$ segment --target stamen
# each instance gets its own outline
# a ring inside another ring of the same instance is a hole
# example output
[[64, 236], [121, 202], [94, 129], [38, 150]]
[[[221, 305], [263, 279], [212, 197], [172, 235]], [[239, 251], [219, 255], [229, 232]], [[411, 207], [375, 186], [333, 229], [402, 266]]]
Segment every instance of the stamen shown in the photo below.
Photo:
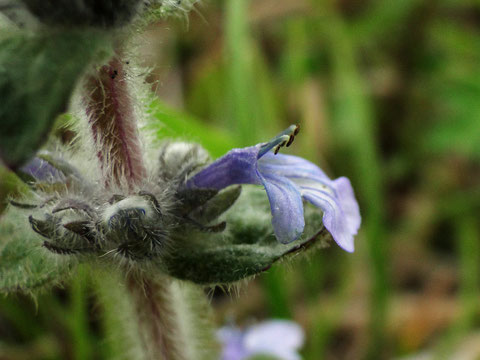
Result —
[[293, 142], [295, 137], [298, 133], [300, 128], [299, 125], [292, 125], [283, 131], [270, 141], [264, 144], [261, 148], [258, 154], [257, 158], [261, 158], [263, 156], [273, 148], [276, 155], [283, 146], [289, 147]]
[[296, 126], [295, 124], [294, 136], [298, 135], [298, 134], [300, 130], [300, 126], [298, 123]]
[[[278, 147], [278, 148], [282, 147], [282, 144], [286, 144], [289, 140], [289, 136], [287, 135], [279, 135], [273, 139], [269, 142], [263, 145], [262, 146], [258, 154], [257, 158], [260, 158], [272, 149]], [[278, 152], [277, 148], [274, 150]]]
[[286, 143], [286, 147], [288, 147], [292, 144], [294, 140], [296, 135], [298, 135], [298, 134], [300, 130], [300, 125], [296, 124], [294, 129], [293, 134], [290, 135], [290, 138], [287, 144]]
[[277, 146], [274, 150], [274, 153], [275, 155], [278, 154], [279, 151], [281, 147], [283, 147], [290, 142], [290, 137], [287, 143], [287, 141], [284, 141]]

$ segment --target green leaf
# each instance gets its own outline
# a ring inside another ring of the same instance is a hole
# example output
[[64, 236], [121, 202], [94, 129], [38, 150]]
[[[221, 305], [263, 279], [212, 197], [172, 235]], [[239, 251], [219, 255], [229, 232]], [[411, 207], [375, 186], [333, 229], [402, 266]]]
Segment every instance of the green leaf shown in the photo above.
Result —
[[72, 92], [78, 79], [88, 64], [97, 56], [102, 45], [106, 44], [104, 34], [98, 31], [68, 31], [63, 29], [56, 32], [44, 32], [34, 35], [27, 33], [11, 33], [0, 37], [0, 97], [2, 101], [0, 107], [0, 120], [2, 127], [0, 134], [0, 156], [7, 165], [14, 169], [27, 161], [45, 141], [57, 115], [66, 110]]
[[28, 186], [22, 182], [20, 178], [14, 173], [10, 171], [0, 164], [0, 217], [7, 205], [6, 197], [17, 197], [23, 194], [26, 194], [29, 190]]
[[33, 232], [28, 223], [27, 216], [17, 209], [11, 208], [9, 210], [0, 221], [0, 293], [7, 293], [20, 291], [28, 293], [41, 289], [59, 282], [62, 278], [68, 274], [71, 265], [68, 261], [69, 258], [58, 255], [52, 254], [42, 247], [43, 241], [41, 237]]
[[262, 189], [255, 187], [244, 187], [242, 194], [239, 199], [226, 214], [227, 228], [224, 233], [216, 234], [207, 234], [187, 233], [175, 239], [176, 247], [163, 258], [167, 271], [171, 276], [201, 284], [219, 284], [231, 283], [257, 274], [266, 270], [274, 263], [282, 259], [288, 259], [310, 248], [324, 247], [331, 238], [330, 234], [323, 228], [321, 210], [307, 204], [305, 208], [306, 228], [301, 238], [289, 244], [280, 244], [273, 234], [269, 204], [266, 194]]

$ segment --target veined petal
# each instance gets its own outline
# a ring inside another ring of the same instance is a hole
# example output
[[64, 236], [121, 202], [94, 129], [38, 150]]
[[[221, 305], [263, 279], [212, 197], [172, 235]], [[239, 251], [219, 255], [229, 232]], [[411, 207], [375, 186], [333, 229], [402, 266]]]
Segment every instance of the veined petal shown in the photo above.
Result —
[[300, 190], [292, 181], [284, 177], [269, 175], [264, 176], [260, 176], [268, 196], [270, 204], [272, 216], [272, 223], [276, 237], [283, 244], [289, 243], [297, 239], [303, 232], [305, 225], [302, 200]]
[[333, 181], [333, 185], [336, 191], [336, 193], [344, 213], [349, 229], [353, 235], [356, 235], [361, 223], [361, 219], [358, 202], [356, 200], [353, 189], [350, 182], [348, 178], [344, 177], [341, 177]]
[[345, 250], [349, 252], [354, 252], [354, 243], [353, 234], [351, 230], [351, 225], [349, 221], [347, 221], [346, 215], [340, 203], [338, 198], [334, 196], [330, 193], [322, 189], [313, 187], [303, 187], [302, 185], [301, 190], [302, 194], [305, 199], [323, 210], [323, 224], [330, 233], [337, 244]]
[[259, 146], [254, 146], [241, 149], [234, 149], [199, 172], [193, 178], [188, 181], [187, 186], [193, 186], [203, 188], [222, 189], [233, 184], [261, 184], [261, 181], [257, 174], [257, 155], [259, 151]]
[[329, 177], [316, 165], [309, 161], [297, 156], [278, 154], [276, 155], [270, 152], [264, 155], [258, 162], [258, 168], [261, 173], [272, 173], [290, 178], [297, 177], [313, 178], [320, 182], [324, 181], [330, 183], [331, 181]]
[[326, 174], [314, 164], [304, 159], [295, 156], [266, 154], [259, 162], [258, 168], [262, 174], [266, 174], [286, 177], [299, 187], [302, 195], [306, 200], [321, 208], [324, 212], [323, 220], [326, 228], [332, 235], [334, 239], [341, 247], [350, 252], [354, 251], [353, 235], [357, 234], [361, 221], [358, 204], [355, 198], [353, 190], [350, 182], [347, 178], [343, 177], [331, 181]]
[[55, 168], [46, 161], [37, 157], [31, 159], [28, 163], [19, 169], [20, 172], [25, 174], [31, 177], [37, 181], [41, 181], [48, 182], [52, 183], [58, 181], [63, 181], [65, 177], [64, 177], [62, 173]]

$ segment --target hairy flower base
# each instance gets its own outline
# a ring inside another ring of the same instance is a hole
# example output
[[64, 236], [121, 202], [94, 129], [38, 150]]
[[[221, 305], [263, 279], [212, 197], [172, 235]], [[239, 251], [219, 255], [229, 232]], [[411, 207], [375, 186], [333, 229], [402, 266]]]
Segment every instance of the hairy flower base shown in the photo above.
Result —
[[[276, 154], [281, 147], [290, 145], [298, 131], [297, 127], [291, 127], [269, 142], [244, 149], [234, 149], [223, 157], [207, 166], [209, 156], [197, 145], [175, 142], [165, 142], [160, 148], [158, 166], [137, 189], [105, 187], [101, 179], [89, 179], [71, 164], [48, 153], [41, 153], [37, 159], [21, 169], [25, 179], [36, 179], [30, 183], [38, 198], [34, 204], [11, 203], [28, 211], [31, 228], [44, 238], [43, 246], [56, 256], [84, 261], [105, 261], [128, 266], [135, 269], [153, 269], [177, 278], [201, 284], [228, 284], [263, 272], [278, 260], [291, 257], [307, 250], [324, 247], [331, 237], [346, 250], [353, 251], [353, 237], [360, 223], [358, 208], [349, 181], [345, 178], [331, 180], [315, 165], [298, 157]], [[250, 186], [242, 190], [238, 184], [263, 184], [269, 199], [260, 187]], [[27, 264], [24, 273], [36, 271]], [[323, 223], [319, 212], [317, 206], [323, 210]], [[302, 198], [311, 204], [304, 204]]]
[[156, 197], [152, 194], [142, 191], [137, 195], [124, 198], [120, 195], [112, 196], [108, 204], [91, 204], [78, 200], [69, 198], [58, 201], [52, 200], [48, 207], [51, 211], [45, 215], [43, 219], [37, 219], [30, 215], [29, 220], [33, 230], [48, 239], [43, 245], [53, 252], [61, 254], [78, 254], [95, 253], [102, 256], [110, 254], [123, 256], [128, 259], [140, 259], [152, 257], [165, 250], [168, 240], [169, 221], [163, 216]]
[[[211, 224], [220, 214], [230, 207], [239, 195], [239, 191], [230, 191], [228, 196], [209, 202], [214, 207], [206, 208], [205, 204], [218, 194], [218, 190], [191, 190], [182, 186], [184, 178], [195, 169], [206, 161], [205, 152], [196, 145], [179, 146], [179, 143], [167, 143], [161, 148], [160, 165], [157, 181], [145, 185], [147, 190], [140, 190], [135, 193], [113, 193], [109, 190], [88, 181], [72, 166], [50, 154], [41, 154], [41, 158], [35, 159], [22, 169], [23, 177], [27, 179], [36, 179], [33, 185], [44, 200], [37, 204], [20, 204], [12, 201], [15, 206], [37, 210], [28, 218], [34, 231], [46, 238], [44, 245], [47, 249], [55, 253], [65, 255], [94, 255], [104, 258], [121, 258], [136, 262], [158, 261], [173, 247], [171, 239], [179, 232], [216, 232], [225, 230], [225, 222]], [[56, 194], [49, 194], [53, 188]]]

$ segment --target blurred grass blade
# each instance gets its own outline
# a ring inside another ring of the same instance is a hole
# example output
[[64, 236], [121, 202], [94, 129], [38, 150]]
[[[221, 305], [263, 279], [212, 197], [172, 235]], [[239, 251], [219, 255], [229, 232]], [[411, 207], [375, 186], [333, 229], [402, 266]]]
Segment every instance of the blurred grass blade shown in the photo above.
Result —
[[383, 193], [381, 160], [377, 149], [376, 128], [370, 102], [366, 90], [365, 82], [358, 68], [356, 50], [344, 21], [336, 11], [330, 0], [321, 0], [318, 12], [326, 15], [319, 20], [319, 28], [323, 36], [327, 37], [328, 45], [327, 50], [330, 58], [332, 69], [332, 80], [334, 88], [334, 127], [341, 150], [348, 154], [345, 158], [354, 180], [354, 186], [360, 200], [363, 220], [362, 228], [366, 235], [368, 258], [367, 262], [371, 264], [370, 274], [372, 278], [372, 286], [370, 307], [371, 311], [371, 321], [369, 334], [371, 339], [368, 358], [379, 358], [383, 356], [382, 351], [386, 346], [386, 335], [387, 311], [389, 282], [387, 268], [388, 260], [386, 232], [384, 219], [385, 215]]

